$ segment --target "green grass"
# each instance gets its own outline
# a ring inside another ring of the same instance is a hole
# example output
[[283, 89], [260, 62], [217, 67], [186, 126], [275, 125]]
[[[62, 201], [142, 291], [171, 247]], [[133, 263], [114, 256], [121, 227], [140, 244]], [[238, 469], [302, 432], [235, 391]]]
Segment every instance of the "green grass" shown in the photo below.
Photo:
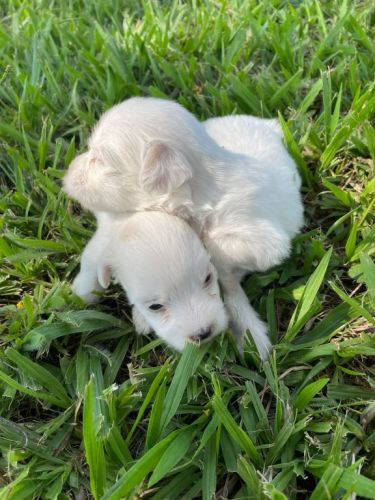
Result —
[[[3, 0], [0, 4], [0, 107], [1, 237], [0, 436], [0, 499], [137, 498], [163, 499], [286, 499], [375, 498], [375, 262], [375, 183], [374, 179], [375, 131], [371, 124], [375, 108], [374, 3], [336, 0], [291, 2], [238, 0], [212, 2], [98, 1]], [[268, 322], [276, 350], [271, 360], [262, 366], [249, 342], [240, 358], [227, 334], [201, 349], [190, 345], [182, 356], [174, 354], [156, 339], [136, 336], [128, 318], [124, 294], [114, 286], [97, 307], [86, 308], [70, 291], [70, 284], [78, 268], [80, 252], [94, 230], [94, 219], [66, 198], [60, 188], [63, 172], [78, 151], [83, 150], [91, 127], [106, 108], [134, 94], [174, 98], [201, 119], [231, 113], [247, 113], [267, 117], [280, 115], [288, 148], [298, 164], [302, 178], [307, 227], [295, 240], [292, 257], [278, 268], [248, 278], [244, 285], [250, 300]]]

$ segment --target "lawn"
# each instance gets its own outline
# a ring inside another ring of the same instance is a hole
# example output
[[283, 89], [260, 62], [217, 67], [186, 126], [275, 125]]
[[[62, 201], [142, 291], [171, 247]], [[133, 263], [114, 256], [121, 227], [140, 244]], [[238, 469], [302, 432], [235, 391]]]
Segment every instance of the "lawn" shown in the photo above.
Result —
[[[0, 170], [1, 176], [0, 307], [0, 499], [185, 499], [286, 499], [375, 498], [375, 225], [375, 130], [371, 124], [375, 108], [375, 10], [371, 0], [283, 1], [272, 0], [190, 1], [0, 0]], [[61, 177], [74, 156], [84, 149], [90, 129], [104, 110], [133, 94], [173, 98], [201, 119], [233, 113], [245, 113], [266, 117], [280, 116], [286, 142], [302, 176], [306, 226], [295, 240], [290, 260], [266, 273], [249, 276], [243, 285], [252, 303], [269, 324], [275, 351], [269, 362], [262, 364], [249, 340], [243, 357], [238, 355], [228, 332], [202, 348], [191, 345], [179, 356], [151, 337], [138, 337], [133, 330], [123, 292], [114, 285], [96, 306], [86, 307], [69, 289], [78, 268], [80, 253], [95, 228], [94, 218], [61, 193]]]

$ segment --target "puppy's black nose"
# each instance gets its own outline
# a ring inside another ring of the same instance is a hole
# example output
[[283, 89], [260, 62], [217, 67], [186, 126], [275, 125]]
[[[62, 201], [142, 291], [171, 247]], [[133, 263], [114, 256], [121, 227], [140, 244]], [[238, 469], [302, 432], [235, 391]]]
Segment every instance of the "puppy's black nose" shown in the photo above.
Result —
[[198, 339], [201, 341], [202, 341], [206, 339], [211, 336], [212, 332], [211, 326], [207, 328], [201, 329], [197, 335]]

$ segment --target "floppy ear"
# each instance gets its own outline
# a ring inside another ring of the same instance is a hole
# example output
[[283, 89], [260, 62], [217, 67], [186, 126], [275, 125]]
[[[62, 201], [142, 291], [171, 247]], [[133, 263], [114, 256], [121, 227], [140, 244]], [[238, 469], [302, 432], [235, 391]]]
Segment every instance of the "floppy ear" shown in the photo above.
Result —
[[101, 262], [98, 266], [97, 271], [97, 275], [99, 284], [105, 289], [108, 288], [111, 280], [111, 267], [102, 263]]
[[181, 186], [185, 182], [192, 177], [192, 169], [187, 159], [181, 152], [174, 149], [169, 145], [160, 141], [152, 141], [148, 146], [146, 151], [140, 173], [140, 184], [147, 192], [159, 194], [163, 194], [172, 192]]

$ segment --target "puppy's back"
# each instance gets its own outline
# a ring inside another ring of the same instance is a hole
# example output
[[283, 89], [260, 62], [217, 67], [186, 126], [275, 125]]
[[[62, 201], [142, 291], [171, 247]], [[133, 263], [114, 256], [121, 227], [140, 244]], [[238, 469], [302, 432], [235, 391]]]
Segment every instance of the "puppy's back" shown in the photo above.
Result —
[[207, 132], [221, 147], [233, 152], [247, 155], [260, 160], [264, 160], [270, 157], [271, 151], [275, 149], [279, 150], [283, 148], [281, 127], [277, 119], [264, 119], [247, 115], [233, 115], [207, 120], [204, 125]]

